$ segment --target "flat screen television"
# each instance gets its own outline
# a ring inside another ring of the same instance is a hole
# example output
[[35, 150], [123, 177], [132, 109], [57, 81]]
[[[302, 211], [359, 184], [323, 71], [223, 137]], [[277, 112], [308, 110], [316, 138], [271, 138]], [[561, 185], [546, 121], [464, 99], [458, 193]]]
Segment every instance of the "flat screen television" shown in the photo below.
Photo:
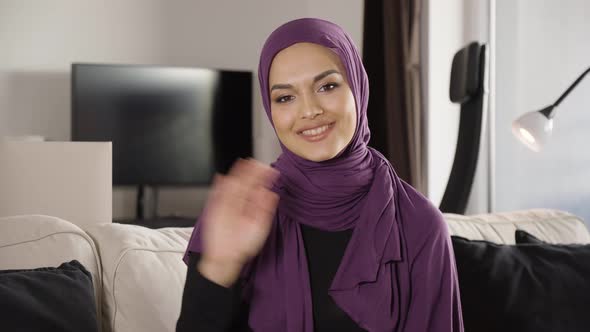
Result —
[[113, 153], [113, 185], [190, 186], [210, 184], [215, 172], [225, 173], [236, 158], [252, 157], [252, 73], [245, 71], [231, 71], [199, 68], [75, 63], [72, 67], [71, 133], [73, 141], [112, 141]]

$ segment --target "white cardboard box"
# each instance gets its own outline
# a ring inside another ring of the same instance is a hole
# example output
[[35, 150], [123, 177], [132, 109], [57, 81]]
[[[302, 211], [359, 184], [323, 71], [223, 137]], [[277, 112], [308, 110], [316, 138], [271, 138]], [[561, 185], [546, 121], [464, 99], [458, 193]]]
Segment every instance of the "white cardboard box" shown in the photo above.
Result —
[[0, 140], [0, 217], [28, 214], [41, 214], [54, 216], [70, 221], [83, 228], [91, 224], [112, 222], [112, 146], [110, 142], [37, 142]]

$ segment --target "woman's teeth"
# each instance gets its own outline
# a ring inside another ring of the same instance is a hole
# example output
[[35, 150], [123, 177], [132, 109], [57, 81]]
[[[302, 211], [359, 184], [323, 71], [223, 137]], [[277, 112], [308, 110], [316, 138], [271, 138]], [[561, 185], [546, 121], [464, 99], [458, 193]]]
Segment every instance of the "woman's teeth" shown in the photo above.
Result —
[[302, 131], [304, 132], [300, 133], [306, 136], [314, 136], [322, 133], [328, 129], [330, 125], [324, 125], [324, 126], [308, 130]]

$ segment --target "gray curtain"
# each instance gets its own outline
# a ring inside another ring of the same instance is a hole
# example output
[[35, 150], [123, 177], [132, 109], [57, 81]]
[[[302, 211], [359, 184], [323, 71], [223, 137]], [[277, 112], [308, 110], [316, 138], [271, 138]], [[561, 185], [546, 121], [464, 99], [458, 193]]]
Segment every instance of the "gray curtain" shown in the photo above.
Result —
[[368, 113], [369, 124], [372, 134], [371, 145], [384, 154], [392, 164], [400, 177], [424, 194], [427, 192], [426, 155], [426, 120], [423, 113], [423, 103], [420, 58], [421, 58], [420, 39], [421, 1], [399, 0], [365, 0], [363, 59], [369, 76], [370, 94]]

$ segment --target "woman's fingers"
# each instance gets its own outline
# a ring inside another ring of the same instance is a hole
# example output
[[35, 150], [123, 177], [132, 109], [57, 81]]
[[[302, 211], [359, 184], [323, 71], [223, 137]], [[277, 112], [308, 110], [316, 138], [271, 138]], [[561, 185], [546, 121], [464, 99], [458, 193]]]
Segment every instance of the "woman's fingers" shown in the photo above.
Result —
[[269, 189], [273, 182], [279, 177], [279, 172], [261, 163], [254, 160], [247, 160], [239, 159], [232, 167], [227, 175], [215, 174], [211, 196], [211, 210], [217, 211], [219, 217], [222, 215], [226, 216], [227, 222], [232, 223], [236, 222], [244, 218], [250, 221], [264, 223], [268, 220], [272, 220], [280, 197]]
[[[279, 175], [279, 172], [268, 166], [253, 159], [238, 159], [234, 164], [226, 177], [226, 184], [224, 196], [226, 200], [227, 204], [232, 204], [232, 208], [236, 209], [248, 217], [252, 217], [258, 207], [255, 203], [261, 199], [256, 193], [262, 190], [268, 190]], [[265, 210], [270, 210], [273, 208], [262, 205]], [[272, 203], [275, 199], [270, 199], [267, 203]], [[268, 199], [267, 195], [264, 199]]]
[[279, 200], [279, 196], [275, 193], [265, 188], [259, 187], [259, 189], [253, 192], [251, 203], [247, 209], [247, 218], [256, 222], [265, 224], [270, 222], [274, 216], [276, 212], [276, 208], [278, 204]]
[[238, 159], [228, 174], [228, 175], [240, 180], [247, 188], [255, 188], [259, 186], [270, 188], [278, 176], [278, 172], [271, 167], [253, 159]]
[[243, 214], [243, 211], [247, 209], [251, 189], [246, 186], [239, 178], [227, 176], [224, 180], [223, 193], [219, 196], [221, 196], [221, 203], [225, 212], [229, 212], [236, 218]]
[[255, 197], [255, 203], [261, 212], [265, 213], [271, 217], [275, 214], [276, 210], [279, 200], [279, 195], [269, 190], [265, 189], [261, 189], [256, 192]]
[[273, 184], [279, 176], [281, 174], [277, 170], [267, 165], [257, 161], [254, 159], [248, 159], [247, 162], [249, 162], [252, 169], [252, 174], [253, 182], [258, 185], [262, 186], [266, 188], [271, 188]]

